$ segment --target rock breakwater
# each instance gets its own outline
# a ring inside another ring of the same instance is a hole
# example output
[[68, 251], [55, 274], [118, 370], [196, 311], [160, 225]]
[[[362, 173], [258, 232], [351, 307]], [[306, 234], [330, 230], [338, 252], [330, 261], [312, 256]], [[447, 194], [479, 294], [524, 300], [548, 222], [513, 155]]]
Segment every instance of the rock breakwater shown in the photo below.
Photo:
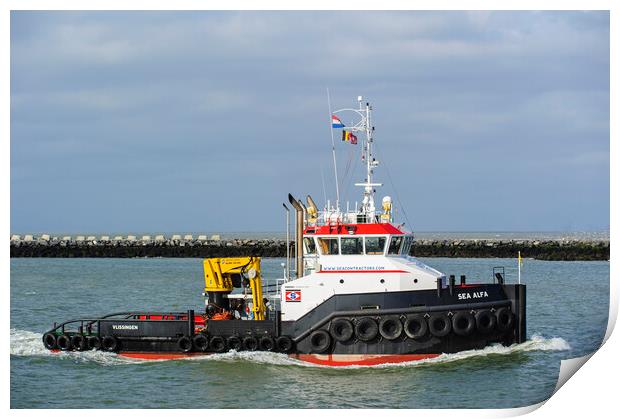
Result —
[[[121, 258], [144, 257], [193, 257], [197, 258], [243, 256], [282, 257], [286, 255], [286, 241], [278, 239], [233, 239], [221, 240], [217, 235], [210, 238], [174, 235], [170, 239], [163, 236], [144, 236], [140, 238], [133, 236], [120, 237], [100, 236], [54, 237], [47, 234], [10, 237], [10, 257], [57, 257], [68, 258], [91, 257], [112, 257]], [[610, 260], [610, 242], [603, 240], [429, 240], [415, 240], [411, 250], [411, 255], [422, 257], [514, 258], [520, 250], [523, 257], [544, 260]]]

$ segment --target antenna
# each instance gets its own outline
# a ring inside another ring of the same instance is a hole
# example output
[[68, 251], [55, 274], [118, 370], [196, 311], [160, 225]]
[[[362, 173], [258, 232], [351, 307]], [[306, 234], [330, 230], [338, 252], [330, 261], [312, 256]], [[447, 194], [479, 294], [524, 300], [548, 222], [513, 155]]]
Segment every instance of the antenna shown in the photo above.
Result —
[[339, 190], [338, 177], [336, 159], [335, 143], [332, 125], [332, 115], [329, 88], [327, 88], [327, 95], [329, 114], [329, 125], [331, 137], [332, 145], [332, 152], [333, 158], [334, 170], [336, 189], [336, 209], [339, 210]]

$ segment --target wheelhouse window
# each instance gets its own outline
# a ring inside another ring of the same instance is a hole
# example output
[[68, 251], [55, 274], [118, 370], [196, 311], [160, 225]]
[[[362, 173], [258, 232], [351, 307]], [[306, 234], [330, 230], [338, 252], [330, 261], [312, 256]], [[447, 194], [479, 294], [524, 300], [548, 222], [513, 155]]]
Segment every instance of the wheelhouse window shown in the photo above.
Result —
[[400, 254], [401, 247], [403, 240], [403, 236], [395, 236], [391, 238], [389, 247], [388, 252], [389, 255], [396, 255]]
[[318, 243], [319, 249], [322, 255], [339, 255], [338, 238], [328, 238], [324, 237], [322, 238], [318, 238]]
[[363, 254], [363, 250], [362, 239], [359, 237], [342, 237], [341, 240], [341, 255], [359, 255]]
[[316, 247], [314, 239], [310, 237], [304, 237], [303, 241], [305, 254], [316, 254]]
[[409, 255], [413, 240], [414, 239], [410, 236], [406, 236], [408, 237], [405, 237], [404, 244], [402, 250], [402, 254], [405, 255]]
[[385, 251], [386, 237], [365, 237], [365, 253], [368, 255], [383, 255]]

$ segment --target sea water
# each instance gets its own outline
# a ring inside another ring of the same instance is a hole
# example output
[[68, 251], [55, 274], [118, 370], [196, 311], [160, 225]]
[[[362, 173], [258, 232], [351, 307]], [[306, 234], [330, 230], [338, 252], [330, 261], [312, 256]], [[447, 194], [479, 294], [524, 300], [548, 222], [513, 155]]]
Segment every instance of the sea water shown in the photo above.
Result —
[[[522, 282], [527, 284], [527, 305], [528, 339], [525, 343], [508, 347], [494, 346], [405, 364], [368, 367], [321, 367], [291, 359], [281, 354], [258, 352], [232, 352], [174, 361], [137, 361], [102, 352], [52, 353], [43, 348], [41, 336], [55, 322], [128, 310], [179, 311], [204, 309], [201, 259], [146, 259], [11, 259], [10, 394], [12, 408], [499, 408], [526, 406], [547, 399], [555, 389], [561, 360], [590, 354], [600, 346], [607, 324], [609, 297], [609, 262], [556, 262], [525, 260], [522, 270]], [[505, 266], [509, 282], [516, 282], [516, 261], [509, 259], [467, 259], [423, 258], [424, 262], [447, 274], [466, 275], [469, 281], [491, 281], [492, 267]], [[269, 278], [282, 277], [282, 259], [263, 259], [263, 276]]]

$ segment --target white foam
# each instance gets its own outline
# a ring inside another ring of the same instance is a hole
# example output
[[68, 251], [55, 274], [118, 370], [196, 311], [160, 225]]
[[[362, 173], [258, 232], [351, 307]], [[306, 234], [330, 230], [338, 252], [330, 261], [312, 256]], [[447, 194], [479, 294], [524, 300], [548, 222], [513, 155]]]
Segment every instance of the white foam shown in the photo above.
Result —
[[[474, 357], [482, 357], [492, 355], [507, 355], [521, 352], [542, 351], [562, 351], [571, 349], [567, 341], [559, 337], [548, 338], [535, 334], [526, 342], [509, 346], [492, 345], [480, 350], [470, 350], [452, 354], [442, 354], [437, 357], [394, 364], [384, 364], [373, 366], [354, 366], [332, 367], [326, 368], [385, 368], [421, 366], [429, 364], [453, 362]], [[94, 362], [106, 365], [131, 364], [153, 362], [165, 362], [161, 360], [146, 360], [127, 358], [113, 353], [98, 351], [70, 352], [51, 352], [44, 347], [41, 334], [12, 328], [10, 332], [10, 354], [17, 356], [31, 356], [68, 358], [78, 362]], [[222, 354], [211, 354], [178, 359], [182, 361], [237, 362], [242, 361], [270, 365], [292, 365], [308, 367], [325, 367], [291, 358], [284, 354], [268, 352], [242, 352], [230, 351]]]

